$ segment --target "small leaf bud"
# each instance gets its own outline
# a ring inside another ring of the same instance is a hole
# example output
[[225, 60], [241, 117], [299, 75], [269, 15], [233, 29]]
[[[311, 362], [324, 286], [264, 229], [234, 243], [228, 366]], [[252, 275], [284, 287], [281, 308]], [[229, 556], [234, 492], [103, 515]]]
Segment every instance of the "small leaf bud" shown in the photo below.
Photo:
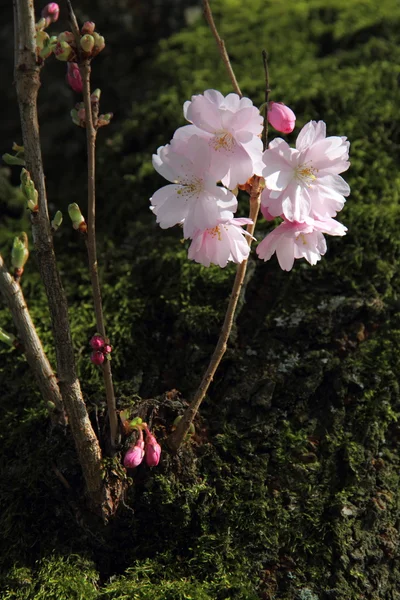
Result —
[[81, 29], [82, 36], [83, 35], [89, 34], [91, 35], [94, 33], [95, 29], [95, 23], [88, 21], [84, 23]]
[[92, 93], [90, 97], [91, 103], [94, 104], [99, 103], [101, 95], [101, 90], [98, 88], [96, 88]]
[[25, 161], [23, 158], [6, 153], [2, 156], [2, 160], [7, 164], [11, 166], [17, 165], [21, 166], [25, 166]]
[[75, 108], [71, 110], [70, 113], [73, 123], [79, 126], [82, 126], [81, 119], [80, 121], [78, 114], [78, 112]]
[[18, 282], [23, 272], [24, 266], [29, 256], [28, 243], [28, 239], [26, 233], [22, 232], [19, 237], [14, 238], [12, 250], [11, 255], [11, 264], [14, 270], [14, 277]]
[[80, 40], [80, 44], [83, 51], [87, 54], [91, 54], [92, 51], [95, 45], [95, 40], [93, 36], [89, 34], [85, 34]]
[[36, 35], [36, 50], [38, 54], [44, 47], [48, 45], [50, 38], [50, 37], [46, 32], [42, 31], [38, 31]]
[[11, 347], [16, 347], [18, 344], [17, 338], [14, 335], [7, 332], [3, 329], [0, 326], [0, 341], [10, 346]]
[[113, 116], [113, 113], [108, 113], [106, 114], [99, 115], [98, 120], [98, 127], [108, 126]]
[[51, 220], [51, 225], [53, 232], [56, 232], [61, 225], [63, 220], [63, 216], [61, 211], [58, 210], [55, 215], [52, 221]]
[[48, 25], [47, 21], [45, 18], [41, 18], [35, 25], [35, 28], [37, 32], [40, 32], [44, 30]]
[[38, 212], [38, 193], [35, 187], [33, 180], [31, 179], [30, 174], [24, 167], [21, 171], [20, 180], [21, 178], [21, 190], [23, 194], [27, 201], [27, 207], [33, 212]]
[[75, 44], [75, 39], [73, 33], [69, 31], [64, 31], [58, 35], [57, 40], [60, 42], [65, 42], [69, 44]]
[[73, 203], [68, 206], [68, 212], [72, 222], [73, 228], [82, 232], [87, 232], [87, 226], [84, 218], [77, 203]]

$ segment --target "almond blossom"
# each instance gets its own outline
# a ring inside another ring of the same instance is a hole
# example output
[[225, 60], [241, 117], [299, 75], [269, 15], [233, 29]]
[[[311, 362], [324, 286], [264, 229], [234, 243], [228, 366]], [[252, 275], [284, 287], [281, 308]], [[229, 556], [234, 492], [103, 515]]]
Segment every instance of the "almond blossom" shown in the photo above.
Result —
[[241, 98], [236, 94], [232, 93], [224, 97], [218, 90], [206, 90], [203, 95], [192, 96], [192, 100], [184, 103], [184, 117], [193, 124], [181, 128], [176, 131], [174, 136], [175, 140], [187, 139], [194, 135], [204, 138], [208, 143], [212, 153], [212, 160], [215, 167], [222, 171], [221, 179], [223, 184], [230, 189], [234, 189], [238, 184], [243, 184], [254, 174], [261, 175], [263, 165], [261, 161], [262, 153], [262, 143], [259, 137], [263, 128], [263, 118], [258, 110], [248, 98]]
[[220, 221], [215, 227], [203, 230], [199, 230], [193, 235], [193, 239], [188, 251], [188, 258], [209, 267], [211, 263], [218, 265], [223, 268], [230, 261], [237, 263], [241, 263], [248, 258], [250, 247], [244, 236], [252, 237], [246, 230], [242, 229], [243, 225], [251, 224], [252, 220], [245, 218], [237, 218], [224, 221]]
[[220, 219], [231, 219], [237, 207], [237, 200], [233, 193], [224, 188], [217, 186], [218, 176], [214, 165], [211, 165], [211, 151], [206, 141], [195, 135], [184, 141], [172, 141], [170, 145], [160, 147], [153, 157], [153, 166], [160, 174], [172, 183], [159, 189], [151, 198], [151, 208], [157, 217], [157, 221], [162, 228], [169, 228], [179, 223], [183, 224], [184, 237], [189, 238], [198, 230], [203, 230], [214, 227]]
[[294, 263], [294, 259], [305, 258], [311, 265], [315, 265], [325, 253], [327, 249], [326, 243], [323, 233], [340, 236], [345, 235], [347, 228], [340, 223], [331, 218], [320, 220], [316, 220], [306, 216], [305, 222], [290, 221], [285, 219], [280, 225], [265, 237], [263, 241], [259, 244], [256, 251], [259, 257], [265, 261], [269, 260], [276, 251], [279, 264], [282, 269], [288, 271], [292, 269]]
[[347, 138], [338, 136], [326, 137], [326, 124], [322, 121], [310, 121], [300, 132], [296, 142], [296, 149], [291, 148], [282, 138], [275, 138], [263, 155], [265, 166], [262, 173], [266, 182], [266, 188], [263, 193], [262, 202], [272, 216], [284, 215], [290, 221], [302, 222], [309, 216], [318, 218], [333, 217], [343, 206], [351, 189], [339, 174], [349, 168], [348, 158], [349, 146]]

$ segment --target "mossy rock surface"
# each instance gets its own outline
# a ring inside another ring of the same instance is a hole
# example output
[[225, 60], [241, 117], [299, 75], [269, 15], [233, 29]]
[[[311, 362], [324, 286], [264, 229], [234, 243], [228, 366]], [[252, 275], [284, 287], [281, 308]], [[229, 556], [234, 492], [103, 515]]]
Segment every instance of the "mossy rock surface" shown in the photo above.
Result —
[[[393, 0], [262, 1], [214, 0], [215, 19], [228, 48], [243, 91], [261, 106], [263, 99], [262, 49], [266, 47], [270, 56], [272, 99], [287, 103], [296, 111], [299, 127], [311, 119], [325, 119], [329, 135], [347, 135], [351, 142], [351, 168], [345, 176], [353, 190], [339, 219], [349, 228], [345, 238], [329, 238], [327, 254], [315, 268], [299, 260], [291, 273], [281, 272], [275, 258], [264, 264], [253, 256], [229, 348], [197, 420], [195, 437], [175, 459], [165, 452], [158, 469], [138, 468], [117, 519], [105, 528], [84, 511], [81, 473], [70, 437], [51, 425], [24, 359], [14, 351], [0, 348], [0, 388], [3, 394], [0, 421], [0, 512], [1, 598], [21, 600], [223, 600], [400, 600], [399, 508], [400, 444], [400, 315], [398, 266], [400, 247], [399, 166], [400, 154], [400, 6]], [[178, 230], [160, 231], [148, 209], [148, 198], [163, 183], [151, 168], [151, 155], [183, 123], [182, 102], [207, 88], [231, 91], [213, 39], [200, 16], [189, 27], [161, 41], [123, 81], [124, 94], [132, 87], [131, 108], [105, 138], [99, 149], [99, 249], [106, 318], [114, 349], [112, 364], [119, 406], [146, 407], [160, 436], [196, 389], [217, 339], [235, 269], [206, 268], [188, 261]], [[103, 424], [104, 396], [100, 375], [89, 362], [88, 340], [95, 328], [84, 245], [65, 224], [54, 240], [67, 293], [80, 376], [91, 415]], [[0, 232], [1, 251], [8, 260], [11, 237], [28, 225], [19, 192], [9, 184], [7, 171], [0, 172], [0, 207], [7, 220]], [[55, 358], [46, 302], [33, 259], [28, 264], [22, 285], [50, 360]], [[84, 196], [80, 177], [70, 177], [70, 188], [53, 182], [53, 209]], [[57, 164], [49, 159], [48, 180], [57, 181], [57, 168], [68, 173], [69, 166]], [[8, 311], [0, 306], [1, 327], [14, 331]], [[68, 161], [80, 156], [80, 133], [71, 128], [69, 134], [79, 140]], [[260, 219], [255, 236], [261, 240], [271, 226]], [[72, 488], [67, 493], [56, 473], [62, 473]], [[114, 43], [118, 58], [131, 50]], [[122, 21], [124, 41], [130, 27]], [[244, 196], [240, 214], [247, 213]], [[102, 19], [106, 9], [99, 3]]]

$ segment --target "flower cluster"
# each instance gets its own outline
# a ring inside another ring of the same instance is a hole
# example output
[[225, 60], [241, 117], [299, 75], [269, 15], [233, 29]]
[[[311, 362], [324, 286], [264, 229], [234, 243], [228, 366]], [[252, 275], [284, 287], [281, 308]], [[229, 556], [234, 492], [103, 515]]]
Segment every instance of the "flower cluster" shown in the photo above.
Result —
[[[144, 457], [147, 466], [154, 467], [158, 465], [161, 453], [161, 447], [158, 443], [153, 433], [151, 433], [146, 424], [143, 424], [143, 428], [139, 426], [139, 437], [135, 444], [131, 446], [125, 455], [123, 463], [126, 468], [135, 468], [141, 464]], [[143, 439], [143, 429], [146, 435], [146, 440]]]
[[262, 241], [257, 248], [257, 254], [261, 259], [268, 260], [276, 252], [279, 264], [283, 270], [291, 270], [295, 258], [305, 258], [312, 266], [326, 253], [326, 244], [323, 233], [332, 235], [343, 236], [348, 229], [333, 219], [343, 207], [350, 190], [348, 185], [339, 174], [348, 169], [349, 143], [345, 137], [326, 137], [326, 127], [323, 121], [312, 121], [305, 125], [298, 136], [295, 149], [291, 148], [282, 138], [275, 138], [263, 155], [264, 168], [263, 173], [266, 185], [261, 197], [261, 209], [267, 220], [280, 216], [284, 221]]
[[[301, 130], [294, 150], [281, 138], [274, 139], [263, 153], [261, 138], [263, 118], [249, 99], [231, 93], [225, 97], [217, 90], [208, 90], [184, 103], [184, 116], [191, 124], [177, 129], [170, 143], [159, 148], [153, 159], [154, 168], [171, 183], [155, 192], [150, 201], [152, 210], [162, 228], [168, 228], [178, 224], [182, 226], [184, 237], [192, 240], [187, 257], [208, 267], [212, 263], [225, 267], [229, 261], [240, 263], [248, 258], [250, 248], [245, 236], [252, 238], [242, 227], [252, 223], [251, 219], [233, 218], [237, 207], [237, 187], [247, 191], [251, 191], [251, 179], [254, 175], [264, 178], [265, 184], [261, 199], [261, 211], [268, 220], [281, 216], [284, 221], [258, 245], [257, 255], [266, 261], [276, 252], [281, 269], [291, 270], [295, 258], [305, 258], [313, 266], [327, 250], [323, 233], [342, 236], [347, 229], [333, 218], [343, 206], [351, 189], [339, 175], [349, 167], [348, 157], [349, 143], [345, 137], [326, 137], [325, 123], [312, 121]], [[291, 109], [281, 103], [269, 102], [268, 122], [280, 132], [289, 133], [294, 129], [296, 117]]]
[[110, 354], [112, 350], [112, 346], [104, 340], [102, 336], [96, 333], [91, 339], [89, 343], [92, 349], [92, 352], [90, 358], [91, 362], [96, 365], [100, 365], [103, 364], [104, 360], [110, 358]]
[[[263, 119], [259, 111], [248, 98], [241, 98], [235, 93], [225, 97], [218, 91], [208, 90], [184, 104], [184, 116], [191, 124], [177, 130], [170, 144], [160, 147], [153, 157], [153, 164], [156, 170], [171, 183], [155, 192], [151, 199], [151, 208], [162, 228], [168, 228], [178, 224], [182, 225], [184, 237], [192, 240], [189, 250], [189, 258], [208, 266], [212, 263], [225, 267], [229, 261], [240, 263], [248, 257], [249, 249], [245, 236], [249, 234], [241, 227], [252, 222], [248, 219], [235, 219], [234, 214], [237, 208], [237, 199], [232, 191], [255, 174], [262, 175], [262, 143], [259, 137], [263, 127]], [[223, 186], [216, 185], [221, 181]]]

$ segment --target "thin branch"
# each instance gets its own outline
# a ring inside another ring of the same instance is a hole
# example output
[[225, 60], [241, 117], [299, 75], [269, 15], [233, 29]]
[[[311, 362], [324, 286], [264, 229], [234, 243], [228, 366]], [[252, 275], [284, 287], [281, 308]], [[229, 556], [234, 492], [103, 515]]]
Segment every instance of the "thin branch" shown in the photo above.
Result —
[[[98, 109], [92, 110], [90, 82], [91, 70], [90, 59], [81, 57], [80, 49], [80, 33], [76, 17], [70, 0], [67, 1], [70, 24], [79, 54], [80, 69], [83, 83], [83, 97], [85, 109], [88, 165], [88, 223], [86, 246], [87, 246], [89, 266], [96, 319], [97, 332], [107, 341], [102, 303], [101, 291], [98, 268], [96, 241], [96, 225], [95, 221], [96, 211], [95, 178], [95, 170], [96, 160], [95, 156]], [[110, 426], [110, 437], [112, 451], [118, 441], [119, 430], [111, 367], [110, 361], [106, 360], [103, 365], [103, 373]]]
[[225, 45], [224, 41], [220, 37], [214, 21], [210, 5], [208, 0], [203, 0], [203, 8], [205, 17], [212, 33], [217, 43], [220, 54], [226, 68], [234, 90], [241, 98], [243, 95], [240, 88], [235, 75], [232, 67], [230, 61]]
[[[218, 341], [208, 367], [193, 400], [185, 411], [175, 430], [168, 438], [168, 445], [173, 452], [177, 451], [184, 440], [204, 398], [212, 381], [216, 371], [226, 351], [229, 338], [233, 324], [236, 307], [239, 299], [247, 268], [248, 259], [238, 265], [236, 275], [224, 321]], [[261, 187], [261, 178], [256, 176], [253, 179], [252, 189], [250, 197], [250, 212], [249, 216], [253, 222], [246, 227], [251, 236], [253, 235], [258, 215], [260, 205]], [[251, 246], [252, 239], [249, 236], [248, 242]]]
[[48, 215], [46, 191], [42, 160], [37, 109], [37, 97], [40, 84], [40, 65], [37, 60], [35, 50], [35, 26], [33, 0], [14, 0], [14, 5], [17, 37], [15, 43], [16, 62], [15, 67], [15, 78], [27, 168], [35, 184], [39, 198], [39, 211], [32, 214], [32, 227], [36, 258], [49, 303], [56, 353], [59, 385], [85, 480], [87, 492], [93, 507], [102, 513], [103, 519], [107, 518], [109, 511], [105, 501], [100, 447], [91, 425], [77, 376], [68, 315], [68, 306], [57, 268], [53, 245], [53, 240]]
[[265, 150], [267, 148], [268, 138], [268, 122], [269, 100], [270, 89], [269, 86], [269, 76], [268, 59], [268, 55], [265, 49], [262, 52], [264, 70], [265, 78], [265, 104], [264, 121], [264, 125], [262, 135], [263, 149]]
[[54, 415], [54, 421], [64, 425], [66, 424], [66, 419], [61, 394], [58, 385], [56, 377], [44, 351], [35, 327], [33, 323], [21, 289], [20, 284], [16, 283], [4, 264], [2, 256], [0, 254], [0, 290], [11, 313], [20, 338], [22, 342], [26, 358], [31, 369], [36, 379], [43, 398], [47, 402], [54, 404], [55, 408], [52, 412]]

